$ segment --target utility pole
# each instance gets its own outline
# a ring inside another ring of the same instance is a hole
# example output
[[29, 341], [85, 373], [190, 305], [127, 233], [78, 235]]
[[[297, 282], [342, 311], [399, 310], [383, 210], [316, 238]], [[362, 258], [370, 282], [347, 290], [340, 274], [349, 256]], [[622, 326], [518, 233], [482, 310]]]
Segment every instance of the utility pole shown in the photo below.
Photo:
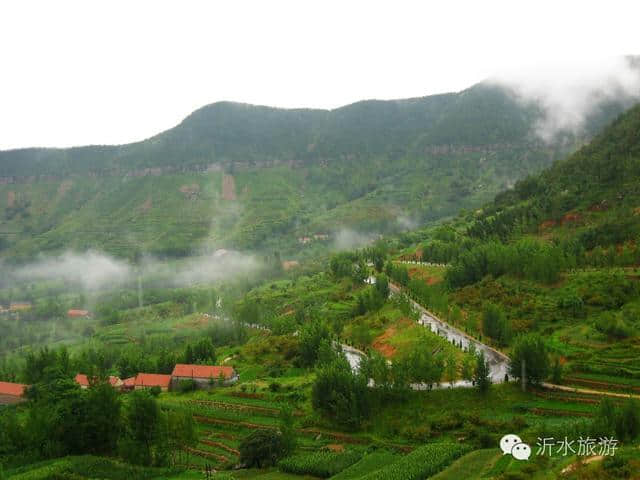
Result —
[[526, 393], [526, 361], [523, 357], [521, 364], [521, 379], [522, 391]]

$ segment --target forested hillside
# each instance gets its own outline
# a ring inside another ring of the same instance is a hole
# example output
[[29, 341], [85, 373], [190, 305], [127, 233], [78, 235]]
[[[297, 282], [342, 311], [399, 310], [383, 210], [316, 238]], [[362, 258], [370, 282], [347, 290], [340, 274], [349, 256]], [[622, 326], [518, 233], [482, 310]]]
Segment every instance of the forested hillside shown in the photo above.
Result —
[[449, 264], [443, 279], [446, 291], [422, 293], [427, 302], [436, 302], [440, 310], [449, 312], [453, 321], [507, 349], [515, 348], [513, 340], [523, 333], [541, 333], [574, 378], [623, 383], [640, 377], [638, 350], [640, 299], [638, 239], [640, 235], [640, 106], [636, 106], [618, 118], [588, 145], [541, 173], [517, 182], [514, 188], [504, 192], [484, 208], [458, 217], [447, 225], [414, 235], [422, 240], [405, 250], [404, 257]]
[[611, 101], [589, 118], [580, 137], [565, 131], [552, 146], [543, 143], [533, 135], [533, 126], [542, 116], [537, 105], [520, 103], [504, 89], [488, 84], [479, 84], [463, 92], [396, 101], [364, 101], [333, 110], [288, 110], [223, 102], [201, 108], [172, 129], [142, 142], [119, 146], [93, 146], [64, 149], [29, 149], [0, 152], [0, 175], [1, 255], [18, 261], [45, 250], [98, 248], [123, 257], [132, 247], [160, 255], [183, 256], [201, 247], [225, 247], [283, 251], [312, 250], [318, 245], [301, 246], [298, 238], [318, 234], [332, 235], [344, 229], [375, 234], [396, 231], [455, 214], [461, 208], [475, 208], [526, 175], [539, 170], [583, 142], [627, 105], [627, 100]]

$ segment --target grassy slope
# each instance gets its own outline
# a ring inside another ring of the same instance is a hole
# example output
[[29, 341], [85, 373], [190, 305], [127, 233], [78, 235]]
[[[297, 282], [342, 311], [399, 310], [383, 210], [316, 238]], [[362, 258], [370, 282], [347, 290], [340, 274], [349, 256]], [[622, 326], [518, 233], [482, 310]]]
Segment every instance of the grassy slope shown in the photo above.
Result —
[[467, 454], [454, 462], [449, 468], [431, 478], [435, 480], [447, 480], [468, 479], [470, 480], [482, 478], [498, 459], [502, 454], [494, 448], [491, 449], [477, 450]]

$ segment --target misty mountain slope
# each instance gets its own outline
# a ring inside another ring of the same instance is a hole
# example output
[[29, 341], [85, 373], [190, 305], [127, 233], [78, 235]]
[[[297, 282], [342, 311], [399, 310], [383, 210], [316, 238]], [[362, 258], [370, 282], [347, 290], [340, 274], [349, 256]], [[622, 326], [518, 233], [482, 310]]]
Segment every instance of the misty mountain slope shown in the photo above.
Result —
[[[359, 102], [333, 110], [282, 109], [229, 102], [220, 102], [203, 107], [187, 117], [176, 127], [141, 142], [117, 146], [91, 146], [66, 149], [25, 149], [0, 152], [0, 178], [89, 173], [102, 174], [110, 172], [118, 174], [146, 168], [194, 168], [218, 165], [265, 163], [272, 161], [308, 164], [330, 161], [344, 161], [362, 156], [389, 154], [422, 154], [425, 146], [459, 145], [476, 146], [525, 141], [538, 143], [530, 127], [540, 114], [535, 107], [516, 100], [506, 88], [489, 84], [479, 84], [462, 92], [402, 100], [381, 101], [371, 100]], [[614, 105], [613, 112], [600, 113], [588, 119], [590, 123], [608, 123], [626, 105]]]
[[304, 109], [287, 110], [227, 102], [221, 102], [199, 109], [174, 128], [139, 143], [117, 146], [95, 146], [66, 149], [29, 149], [0, 152], [0, 254], [17, 261], [45, 250], [100, 248], [117, 255], [129, 255], [132, 248], [164, 255], [186, 255], [195, 249], [223, 247], [289, 251], [300, 250], [297, 237], [346, 229], [374, 233], [394, 231], [455, 214], [461, 208], [476, 208], [519, 179], [546, 166], [583, 142], [597, 126], [614, 117], [629, 103], [629, 99], [611, 100], [587, 118], [583, 135], [565, 131], [554, 143], [546, 144], [535, 137], [535, 126], [543, 115], [538, 105], [517, 100], [506, 88], [481, 83], [463, 92], [396, 101], [363, 101], [331, 111]]
[[591, 142], [566, 159], [557, 162], [539, 175], [529, 177], [518, 182], [514, 189], [502, 193], [488, 206], [470, 229], [473, 235], [483, 237], [497, 234], [504, 238], [526, 231], [537, 231], [541, 228], [562, 227], [562, 234], [579, 233], [587, 238], [590, 234], [603, 237], [590, 246], [620, 243], [633, 238], [640, 230], [640, 105], [634, 107], [617, 119]]

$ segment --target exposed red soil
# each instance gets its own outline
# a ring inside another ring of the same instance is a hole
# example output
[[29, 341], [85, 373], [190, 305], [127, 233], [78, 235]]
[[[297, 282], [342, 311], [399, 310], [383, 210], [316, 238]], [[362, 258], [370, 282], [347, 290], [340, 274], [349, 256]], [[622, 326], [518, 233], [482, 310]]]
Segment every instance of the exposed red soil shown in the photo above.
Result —
[[556, 225], [556, 221], [554, 220], [547, 220], [543, 222], [542, 222], [539, 227], [540, 230], [545, 230], [553, 227]]
[[342, 453], [346, 450], [345, 449], [344, 445], [338, 444], [329, 444], [325, 446], [325, 448], [332, 452], [338, 453]]
[[579, 221], [583, 218], [580, 214], [576, 213], [567, 213], [562, 217], [561, 221], [563, 225], [569, 223], [574, 223]]
[[182, 185], [179, 189], [179, 191], [185, 195], [185, 197], [189, 198], [193, 198], [197, 196], [200, 191], [200, 186], [197, 184], [192, 184], [188, 185]]
[[562, 225], [579, 222], [584, 218], [581, 214], [575, 212], [571, 212], [566, 214], [561, 218], [559, 222], [555, 220], [551, 219], [546, 220], [542, 222], [539, 226], [539, 231], [543, 232], [543, 231], [551, 229], [556, 226], [560, 223]]
[[151, 196], [148, 196], [144, 203], [140, 206], [140, 209], [141, 213], [147, 213], [152, 207], [152, 201]]
[[409, 278], [417, 278], [422, 280], [429, 285], [433, 285], [442, 281], [442, 278], [438, 276], [434, 276], [430, 275], [428, 271], [418, 267], [412, 267], [408, 268]]
[[372, 343], [373, 348], [382, 354], [386, 358], [390, 358], [394, 356], [397, 349], [389, 343], [389, 340], [396, 334], [399, 329], [410, 327], [414, 324], [409, 318], [403, 318], [398, 320], [395, 324], [390, 326], [380, 335]]
[[392, 326], [387, 328], [384, 333], [377, 337], [374, 341], [372, 345], [374, 349], [381, 353], [385, 358], [390, 358], [394, 355], [396, 351], [395, 347], [392, 346], [386, 342], [395, 335], [397, 330], [396, 326]]

